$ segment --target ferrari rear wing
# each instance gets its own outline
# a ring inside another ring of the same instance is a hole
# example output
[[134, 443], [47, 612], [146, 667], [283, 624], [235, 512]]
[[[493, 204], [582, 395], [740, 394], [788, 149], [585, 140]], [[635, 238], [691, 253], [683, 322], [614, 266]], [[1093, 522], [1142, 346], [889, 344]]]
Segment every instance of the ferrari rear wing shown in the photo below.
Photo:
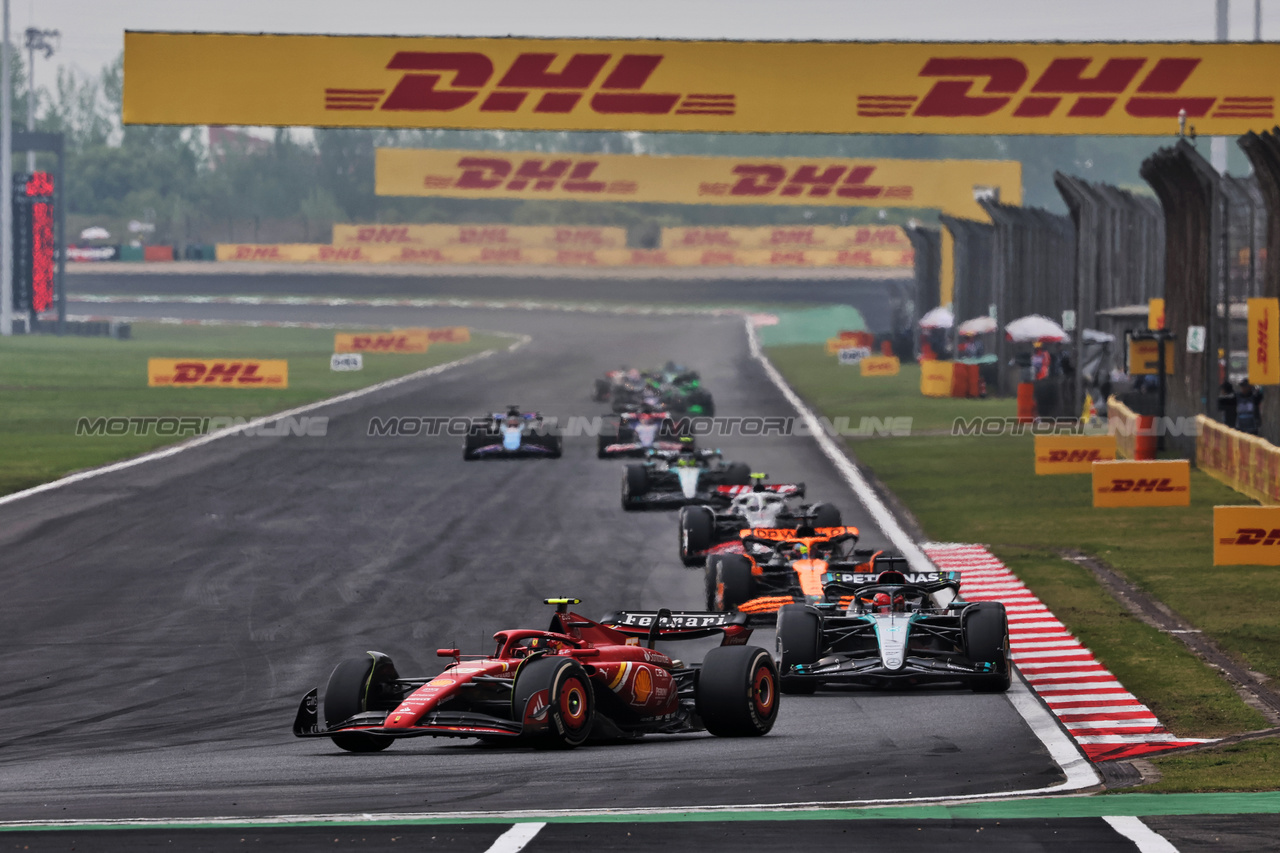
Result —
[[680, 640], [701, 638], [723, 633], [727, 640], [731, 637], [738, 642], [744, 642], [751, 630], [748, 626], [747, 614], [736, 612], [694, 611], [672, 611], [664, 609], [656, 611], [618, 611], [607, 614], [599, 621], [603, 624], [627, 635], [648, 638], [651, 643], [657, 640]]

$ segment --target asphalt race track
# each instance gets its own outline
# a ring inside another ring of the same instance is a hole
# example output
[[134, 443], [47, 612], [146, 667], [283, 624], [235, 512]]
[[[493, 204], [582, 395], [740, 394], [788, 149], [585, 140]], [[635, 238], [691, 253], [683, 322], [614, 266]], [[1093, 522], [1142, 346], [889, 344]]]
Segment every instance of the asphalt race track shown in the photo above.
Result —
[[[464, 325], [531, 336], [523, 348], [313, 412], [331, 417], [327, 437], [231, 437], [167, 458], [0, 506], [0, 578], [0, 821], [91, 820], [344, 814], [437, 814], [595, 809], [668, 809], [951, 797], [1045, 788], [1066, 778], [1007, 698], [955, 690], [900, 692], [857, 690], [786, 699], [777, 727], [765, 739], [729, 740], [694, 734], [556, 753], [433, 738], [401, 741], [384, 753], [352, 756], [323, 741], [297, 741], [288, 731], [299, 699], [342, 658], [371, 648], [387, 652], [405, 675], [432, 674], [440, 645], [488, 653], [494, 630], [544, 624], [544, 596], [576, 595], [591, 616], [619, 608], [702, 608], [702, 575], [676, 560], [674, 512], [623, 513], [618, 504], [622, 462], [596, 460], [592, 437], [568, 438], [563, 460], [464, 463], [456, 437], [369, 437], [370, 417], [474, 415], [513, 403], [562, 417], [600, 413], [589, 397], [590, 380], [608, 368], [673, 359], [698, 365], [722, 415], [791, 416], [790, 407], [750, 355], [737, 318], [591, 316], [563, 312], [134, 304], [109, 306], [118, 315], [275, 319], [379, 325]], [[833, 500], [872, 546], [888, 544], [810, 438], [732, 436], [717, 441], [727, 454], [780, 481], [803, 480], [813, 500]], [[1135, 850], [1098, 818], [1073, 821], [1005, 821], [981, 842], [990, 847], [1002, 833], [1013, 849]], [[526, 849], [622, 849], [661, 843], [654, 823], [550, 824]], [[369, 828], [384, 842], [394, 834], [427, 849], [485, 850], [509, 824]], [[678, 829], [690, 846], [732, 841], [733, 850], [786, 849], [786, 827], [763, 830], [746, 823], [704, 823]], [[805, 821], [805, 828], [850, 850], [884, 849], [894, 822], [859, 821], [856, 846], [843, 822]], [[905, 850], [928, 849], [953, 837], [972, 850], [984, 831], [953, 820], [911, 825]], [[149, 849], [173, 834], [114, 829], [89, 849]], [[250, 841], [266, 849], [307, 849], [308, 829], [254, 829]], [[0, 834], [33, 849], [61, 849], [77, 832]], [[319, 830], [330, 849], [363, 849], [360, 831]], [[772, 647], [767, 630], [753, 640]]]

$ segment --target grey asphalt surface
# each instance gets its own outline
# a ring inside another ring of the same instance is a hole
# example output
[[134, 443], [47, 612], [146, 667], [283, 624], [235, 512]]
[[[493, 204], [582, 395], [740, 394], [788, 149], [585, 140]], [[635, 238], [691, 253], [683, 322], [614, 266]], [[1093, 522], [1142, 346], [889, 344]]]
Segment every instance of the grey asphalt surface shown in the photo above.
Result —
[[[323, 813], [651, 807], [786, 803], [954, 795], [1042, 787], [1062, 780], [1060, 772], [1005, 698], [942, 690], [907, 694], [867, 691], [788, 699], [772, 736], [730, 741], [696, 734], [560, 753], [480, 746], [470, 741], [414, 740], [373, 756], [343, 755], [326, 741], [296, 741], [288, 731], [299, 698], [343, 657], [372, 648], [391, 654], [404, 673], [430, 674], [440, 645], [488, 652], [494, 630], [545, 623], [544, 596], [577, 595], [589, 615], [617, 608], [699, 607], [702, 575], [678, 565], [673, 513], [624, 514], [619, 507], [620, 462], [594, 459], [592, 438], [567, 439], [562, 461], [463, 463], [457, 439], [368, 437], [370, 416], [476, 414], [511, 402], [561, 415], [598, 411], [588, 398], [591, 378], [621, 362], [643, 364], [669, 357], [699, 365], [722, 414], [788, 415], [787, 405], [748, 353], [741, 323], [735, 319], [584, 317], [553, 312], [399, 311], [392, 322], [481, 327], [530, 334], [534, 341], [522, 350], [332, 407], [326, 438], [230, 438], [172, 457], [0, 507], [0, 580], [0, 815], [4, 820]], [[723, 438], [724, 451], [781, 480], [804, 480], [813, 498], [837, 502], [870, 544], [885, 544], [809, 438]], [[342, 309], [351, 322], [377, 322], [377, 309]], [[338, 309], [289, 309], [298, 320]], [[236, 306], [206, 306], [208, 316], [231, 314]]]
[[914, 281], [898, 277], [831, 279], [691, 278], [674, 277], [626, 278], [601, 276], [597, 278], [496, 275], [398, 275], [378, 269], [370, 271], [378, 274], [348, 275], [292, 269], [287, 272], [259, 273], [204, 271], [189, 273], [148, 272], [134, 275], [79, 268], [66, 277], [70, 294], [263, 295], [293, 295], [363, 297], [462, 297], [474, 299], [525, 299], [619, 303], [635, 302], [685, 304], [785, 304], [792, 303], [849, 304], [859, 309], [872, 331], [891, 331], [894, 314], [913, 293]]

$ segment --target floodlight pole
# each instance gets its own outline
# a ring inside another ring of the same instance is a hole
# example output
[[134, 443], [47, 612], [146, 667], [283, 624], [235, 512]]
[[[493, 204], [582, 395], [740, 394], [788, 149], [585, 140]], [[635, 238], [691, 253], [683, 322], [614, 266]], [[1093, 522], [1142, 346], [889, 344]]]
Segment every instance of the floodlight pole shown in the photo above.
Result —
[[[59, 30], [42, 30], [35, 27], [28, 27], [24, 33], [29, 62], [26, 128], [29, 133], [34, 132], [36, 111], [34, 81], [34, 58], [37, 51], [41, 51], [48, 60], [56, 50], [55, 43], [60, 36]], [[36, 170], [36, 152], [30, 149], [27, 154], [27, 172], [33, 174]]]
[[[1210, 159], [1212, 167], [1220, 174], [1226, 175], [1228, 165], [1228, 138], [1219, 136], [1211, 137], [1210, 148]], [[1216, 0], [1215, 18], [1216, 22], [1216, 40], [1220, 42], [1228, 42], [1228, 18], [1229, 0]]]
[[10, 0], [3, 0], [3, 30], [0, 45], [0, 335], [7, 336], [12, 335], [13, 307], [13, 251], [12, 198], [12, 120], [10, 53]]

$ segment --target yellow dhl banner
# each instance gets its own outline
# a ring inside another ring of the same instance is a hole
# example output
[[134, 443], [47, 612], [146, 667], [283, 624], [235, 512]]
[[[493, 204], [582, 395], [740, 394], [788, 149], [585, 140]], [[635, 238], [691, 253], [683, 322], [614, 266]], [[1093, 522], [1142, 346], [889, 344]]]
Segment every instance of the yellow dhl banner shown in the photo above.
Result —
[[1034, 440], [1035, 470], [1036, 475], [1079, 474], [1091, 474], [1095, 461], [1110, 461], [1117, 458], [1117, 445], [1115, 437], [1110, 435], [1037, 435]]
[[1198, 430], [1196, 442], [1196, 464], [1198, 468], [1238, 492], [1266, 504], [1280, 504], [1280, 449], [1261, 438], [1234, 429], [1200, 414], [1196, 419]]
[[[1134, 375], [1157, 375], [1159, 370], [1159, 355], [1158, 342], [1154, 340], [1129, 339], [1129, 374]], [[1174, 344], [1173, 340], [1166, 340], [1165, 345], [1165, 372], [1169, 375], [1174, 375]]]
[[1248, 316], [1248, 369], [1249, 381], [1256, 385], [1271, 385], [1280, 384], [1280, 300], [1273, 298], [1249, 298], [1247, 302]]
[[1214, 506], [1214, 565], [1251, 565], [1280, 566], [1280, 506]]
[[895, 356], [871, 356], [863, 358], [860, 362], [860, 376], [894, 376], [900, 373], [900, 359]]
[[1092, 463], [1093, 507], [1164, 506], [1188, 506], [1190, 502], [1189, 460], [1155, 461], [1100, 461]]
[[1161, 330], [1164, 328], [1165, 316], [1165, 300], [1162, 298], [1150, 298], [1148, 305], [1148, 315], [1147, 328], [1150, 330]]
[[[988, 219], [974, 197], [975, 186], [998, 189], [1001, 200], [1015, 205], [1021, 200], [1021, 165], [1017, 161], [872, 159], [772, 157], [670, 156], [383, 148], [376, 154], [376, 189], [377, 195], [633, 202], [733, 205], [853, 206], [933, 208], [957, 215]], [[664, 248], [676, 247], [664, 240]]]
[[218, 261], [245, 262], [472, 264], [602, 267], [838, 267], [842, 268], [881, 267], [908, 268], [913, 265], [913, 252], [909, 249], [853, 249], [831, 250], [760, 249], [752, 250], [700, 249], [661, 250], [627, 249], [561, 249], [510, 247], [500, 245], [429, 248], [406, 245], [244, 244], [217, 244]]
[[764, 249], [839, 250], [879, 248], [909, 250], [910, 243], [903, 228], [899, 226], [814, 226], [714, 227], [694, 226], [662, 228], [661, 246], [666, 249], [716, 248], [736, 250], [741, 249]]
[[621, 227], [411, 224], [399, 225], [388, 224], [374, 225], [334, 224], [332, 242], [334, 246], [386, 246], [432, 248], [473, 247], [477, 246], [566, 249], [626, 249], [626, 229]]
[[758, 133], [1173, 135], [1182, 110], [1201, 135], [1235, 135], [1271, 127], [1280, 83], [1280, 43], [743, 42], [606, 39], [462, 38], [125, 32], [123, 117], [126, 124], [424, 127], [512, 129], [691, 131]]
[[925, 360], [920, 362], [921, 374], [921, 393], [925, 396], [950, 397], [953, 381], [953, 363], [949, 361]]
[[335, 333], [334, 353], [424, 353], [428, 351], [430, 340], [426, 329], [404, 329], [387, 332], [343, 333]]
[[288, 360], [230, 359], [181, 359], [153, 358], [148, 360], [148, 387], [276, 388], [288, 388]]

